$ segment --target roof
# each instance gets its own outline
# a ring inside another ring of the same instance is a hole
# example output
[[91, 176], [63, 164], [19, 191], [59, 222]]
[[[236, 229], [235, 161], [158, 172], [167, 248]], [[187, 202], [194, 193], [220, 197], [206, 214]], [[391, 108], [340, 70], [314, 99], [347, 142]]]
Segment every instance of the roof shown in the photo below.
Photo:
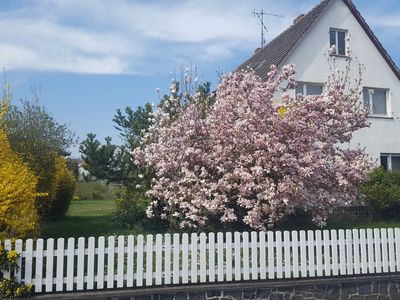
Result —
[[[298, 19], [295, 23], [271, 41], [262, 49], [256, 52], [246, 61], [237, 68], [242, 69], [249, 67], [253, 69], [262, 79], [266, 79], [269, 70], [271, 65], [279, 66], [300, 40], [304, 37], [308, 30], [318, 19], [334, 0], [323, 0], [306, 14]], [[364, 19], [351, 0], [343, 0], [347, 6], [364, 30], [370, 39], [379, 51], [392, 70], [400, 81], [400, 72], [398, 68]]]

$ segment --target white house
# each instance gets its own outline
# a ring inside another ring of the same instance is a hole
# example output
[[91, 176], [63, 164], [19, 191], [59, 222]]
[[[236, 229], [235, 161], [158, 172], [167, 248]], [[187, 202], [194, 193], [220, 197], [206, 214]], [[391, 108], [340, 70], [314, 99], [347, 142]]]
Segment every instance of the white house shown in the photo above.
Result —
[[260, 77], [265, 78], [270, 65], [274, 64], [279, 67], [290, 63], [296, 65], [298, 85], [296, 92], [307, 94], [317, 94], [323, 91], [323, 84], [329, 72], [326, 55], [331, 45], [336, 45], [336, 55], [338, 63], [345, 63], [347, 46], [351, 49], [353, 57], [357, 57], [359, 62], [366, 66], [363, 75], [363, 97], [359, 100], [370, 109], [369, 119], [371, 127], [355, 132], [351, 145], [365, 147], [368, 154], [372, 156], [386, 168], [400, 170], [400, 71], [376, 37], [351, 0], [324, 0], [307, 13], [296, 18], [290, 27], [274, 39], [262, 49], [257, 52], [243, 64], [239, 68], [250, 66]]

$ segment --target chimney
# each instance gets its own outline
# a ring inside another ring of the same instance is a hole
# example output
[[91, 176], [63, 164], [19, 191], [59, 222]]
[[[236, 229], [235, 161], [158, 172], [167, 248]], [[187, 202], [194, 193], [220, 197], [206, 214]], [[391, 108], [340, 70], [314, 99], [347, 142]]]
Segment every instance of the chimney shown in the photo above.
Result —
[[303, 17], [304, 17], [305, 14], [300, 14], [300, 15], [296, 17], [293, 21], [293, 24], [295, 24]]
[[254, 54], [259, 52], [259, 51], [263, 49], [261, 48], [257, 48], [254, 52]]

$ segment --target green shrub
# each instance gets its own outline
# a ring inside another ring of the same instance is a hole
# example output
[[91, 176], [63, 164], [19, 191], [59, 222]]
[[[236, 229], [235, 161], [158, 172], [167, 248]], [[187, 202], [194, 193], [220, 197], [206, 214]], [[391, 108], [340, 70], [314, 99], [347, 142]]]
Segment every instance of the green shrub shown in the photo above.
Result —
[[360, 190], [364, 201], [383, 217], [395, 217], [399, 215], [400, 211], [400, 171], [386, 171], [382, 168], [378, 168], [369, 173], [369, 178], [363, 185]]
[[115, 193], [118, 187], [108, 184], [108, 185], [104, 183], [96, 181], [90, 181], [86, 182], [77, 182], [76, 186], [75, 195], [79, 197], [82, 200], [111, 200], [115, 199]]

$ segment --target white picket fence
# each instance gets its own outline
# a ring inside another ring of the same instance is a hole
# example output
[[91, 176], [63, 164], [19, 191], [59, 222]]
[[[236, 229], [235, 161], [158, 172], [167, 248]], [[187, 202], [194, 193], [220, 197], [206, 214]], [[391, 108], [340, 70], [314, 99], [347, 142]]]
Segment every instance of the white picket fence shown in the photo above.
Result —
[[[193, 283], [222, 282], [265, 279], [295, 278], [400, 272], [400, 228], [391, 229], [367, 229], [310, 231], [242, 232], [187, 234], [165, 234], [149, 235], [88, 238], [68, 239], [61, 238], [57, 239], [16, 241], [13, 246], [11, 241], [7, 240], [3, 243], [6, 250], [15, 249], [20, 255], [19, 263], [21, 267], [15, 276], [18, 280], [33, 284], [35, 293], [52, 292], [166, 285], [173, 285]], [[10, 276], [6, 272], [3, 276]]]

